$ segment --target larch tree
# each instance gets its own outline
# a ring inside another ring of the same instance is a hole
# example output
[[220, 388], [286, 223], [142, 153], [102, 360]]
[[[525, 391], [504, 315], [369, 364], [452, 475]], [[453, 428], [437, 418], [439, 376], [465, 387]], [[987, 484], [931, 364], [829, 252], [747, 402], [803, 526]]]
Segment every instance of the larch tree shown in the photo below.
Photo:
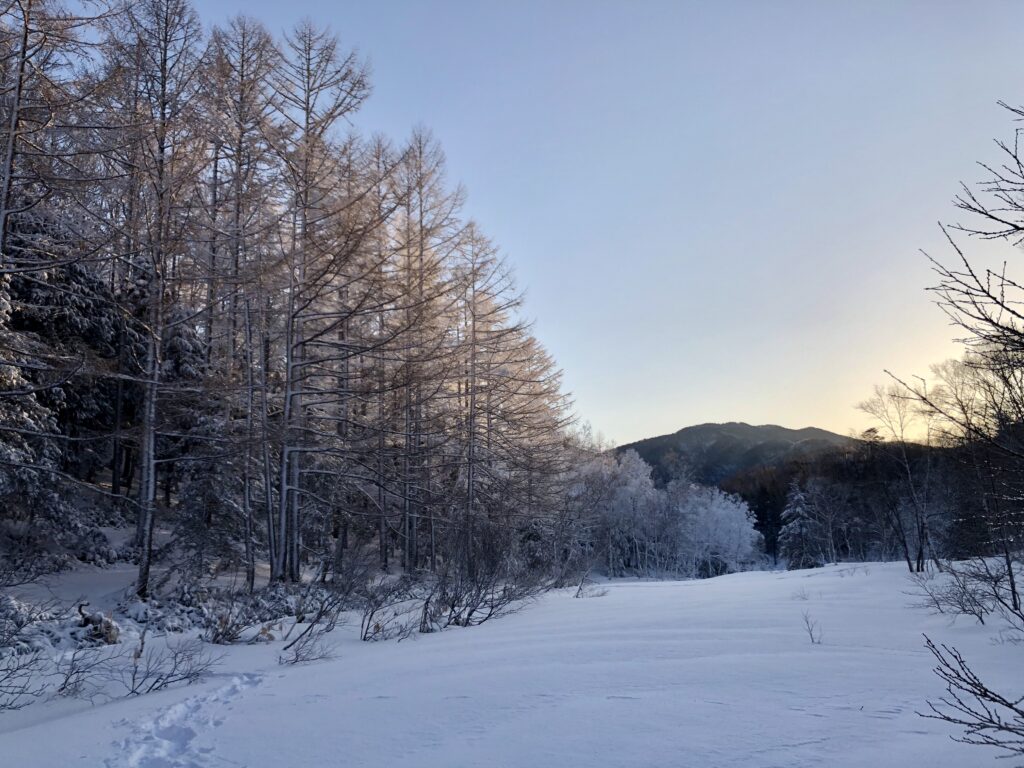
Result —
[[139, 433], [139, 474], [137, 542], [141, 551], [136, 591], [141, 598], [148, 596], [156, 511], [158, 472], [160, 463], [158, 435], [161, 426], [160, 399], [167, 373], [166, 347], [172, 333], [189, 315], [177, 318], [172, 310], [180, 288], [179, 280], [196, 266], [190, 231], [194, 225], [191, 197], [195, 189], [203, 155], [200, 137], [195, 129], [203, 41], [199, 21], [187, 0], [142, 0], [116, 19], [107, 46], [121, 71], [121, 86], [130, 90], [138, 125], [133, 137], [139, 143], [136, 169], [139, 179], [137, 209], [138, 240], [132, 263], [146, 334], [145, 361], [141, 375], [142, 399]]

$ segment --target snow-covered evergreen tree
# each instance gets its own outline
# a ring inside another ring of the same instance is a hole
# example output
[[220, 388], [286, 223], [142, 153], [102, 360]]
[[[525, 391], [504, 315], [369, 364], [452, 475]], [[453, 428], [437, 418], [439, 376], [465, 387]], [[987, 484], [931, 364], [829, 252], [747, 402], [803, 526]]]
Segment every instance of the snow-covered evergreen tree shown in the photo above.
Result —
[[798, 481], [794, 480], [790, 487], [787, 497], [786, 506], [782, 514], [782, 527], [779, 534], [779, 551], [790, 569], [798, 569], [818, 566], [822, 564], [819, 527], [815, 518], [813, 504]]

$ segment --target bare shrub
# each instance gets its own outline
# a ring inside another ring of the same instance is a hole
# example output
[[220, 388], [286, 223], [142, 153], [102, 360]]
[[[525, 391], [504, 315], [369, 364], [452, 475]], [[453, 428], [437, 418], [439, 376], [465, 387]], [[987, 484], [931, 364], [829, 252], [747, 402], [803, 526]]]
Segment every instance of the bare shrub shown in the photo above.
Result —
[[284, 636], [290, 635], [296, 624], [314, 623], [331, 625], [343, 610], [358, 603], [354, 593], [365, 584], [365, 567], [353, 556], [344, 569], [335, 570], [330, 581], [317, 578], [300, 586], [275, 584], [266, 589], [251, 593], [231, 590], [205, 590], [200, 587], [190, 588], [189, 599], [199, 606], [206, 629], [204, 637], [211, 644], [225, 645], [241, 642], [257, 643], [274, 639], [286, 622], [281, 621], [284, 617], [295, 616], [295, 621]]
[[583, 597], [585, 587], [588, 583], [590, 575], [590, 569], [583, 572], [578, 583], [577, 589], [574, 595], [574, 598], [579, 598]]
[[945, 613], [946, 607], [940, 596], [941, 590], [936, 583], [934, 573], [925, 571], [911, 574], [910, 579], [912, 586], [906, 594], [916, 599], [914, 607], [925, 609], [935, 613]]
[[125, 650], [122, 646], [112, 652], [106, 649], [78, 648], [57, 660], [55, 674], [56, 680], [55, 689], [57, 696], [77, 698], [93, 701], [102, 694], [105, 683], [110, 680], [111, 671], [125, 654]]
[[249, 641], [249, 644], [272, 642], [276, 639], [274, 632], [283, 632], [283, 621], [270, 621], [262, 624], [259, 629]]
[[417, 611], [421, 611], [420, 627], [423, 626], [423, 614], [428, 611], [431, 603], [431, 593], [426, 595], [421, 603], [416, 601], [416, 590], [412, 582], [404, 578], [396, 579], [381, 578], [365, 587], [363, 598], [363, 607], [360, 625], [360, 640], [367, 641], [402, 639], [409, 636], [416, 628], [415, 615]]
[[[46, 692], [47, 687], [42, 679], [47, 660], [31, 641], [30, 634], [37, 624], [54, 616], [51, 610], [54, 604], [39, 606], [22, 603], [9, 596], [0, 595], [0, 711], [18, 709], [26, 705]], [[3, 578], [15, 578], [9, 574]]]
[[805, 629], [812, 645], [818, 645], [822, 643], [822, 631], [819, 622], [813, 620], [809, 611], [804, 611], [802, 615]]
[[296, 621], [285, 636], [286, 640], [300, 623], [307, 624], [300, 633], [283, 647], [279, 660], [280, 664], [295, 664], [328, 658], [331, 654], [324, 640], [325, 635], [333, 631], [338, 624], [348, 599], [347, 591], [321, 590], [315, 593], [315, 599], [310, 599], [304, 607], [309, 613], [303, 613]]
[[936, 578], [930, 573], [917, 573], [910, 576], [914, 586], [912, 594], [922, 599], [919, 605], [941, 614], [973, 616], [980, 624], [985, 624], [985, 618], [994, 608], [986, 586], [971, 577], [966, 571], [950, 566], [944, 577]]
[[285, 645], [278, 659], [279, 663], [287, 665], [298, 664], [330, 658], [332, 654], [323, 637], [329, 631], [323, 624], [309, 624], [298, 636]]
[[922, 605], [939, 613], [971, 616], [981, 624], [985, 624], [986, 617], [992, 614], [998, 614], [1017, 631], [1024, 631], [1024, 610], [1017, 583], [1019, 569], [1014, 559], [1008, 556], [997, 558], [975, 558], [966, 562], [950, 562], [944, 564], [942, 576], [936, 578], [925, 574], [917, 574], [913, 579], [916, 595], [923, 598]]
[[232, 592], [225, 597], [211, 601], [210, 611], [212, 620], [204, 636], [207, 642], [217, 645], [229, 645], [239, 642], [248, 629], [259, 623], [260, 614], [257, 595]]
[[207, 630], [206, 639], [210, 643], [220, 645], [228, 645], [238, 642], [245, 631], [251, 626], [246, 615], [235, 604], [217, 612], [213, 626]]
[[1014, 558], [1008, 556], [997, 558], [974, 558], [966, 563], [947, 566], [947, 570], [951, 577], [962, 580], [985, 595], [985, 599], [992, 609], [1000, 614], [1005, 621], [1018, 630], [1024, 630], [1024, 608], [1017, 583], [1019, 567]]
[[971, 669], [956, 649], [945, 645], [937, 646], [925, 635], [926, 646], [936, 661], [934, 672], [946, 685], [947, 694], [936, 702], [928, 701], [930, 713], [919, 713], [922, 717], [940, 720], [963, 729], [963, 734], [953, 738], [961, 743], [994, 747], [1015, 755], [1024, 755], [1024, 697], [1010, 699], [990, 689]]
[[439, 572], [434, 582], [430, 595], [429, 626], [434, 629], [442, 629], [449, 626], [475, 626], [491, 619], [517, 612], [527, 603], [548, 589], [551, 585], [543, 577], [514, 563], [506, 563], [487, 569], [479, 569], [471, 573], [467, 569], [455, 566], [446, 567]]
[[164, 648], [156, 649], [146, 646], [146, 632], [144, 631], [131, 655], [129, 663], [113, 669], [111, 676], [125, 688], [127, 697], [151, 693], [180, 683], [191, 684], [205, 678], [219, 662], [221, 657], [212, 655], [207, 651], [203, 642], [197, 638], [169, 641]]
[[351, 603], [358, 598], [370, 581], [377, 565], [375, 555], [368, 549], [357, 547], [347, 551], [347, 555], [342, 563], [334, 565], [331, 575], [331, 579], [327, 584], [333, 592], [341, 596], [346, 603]]

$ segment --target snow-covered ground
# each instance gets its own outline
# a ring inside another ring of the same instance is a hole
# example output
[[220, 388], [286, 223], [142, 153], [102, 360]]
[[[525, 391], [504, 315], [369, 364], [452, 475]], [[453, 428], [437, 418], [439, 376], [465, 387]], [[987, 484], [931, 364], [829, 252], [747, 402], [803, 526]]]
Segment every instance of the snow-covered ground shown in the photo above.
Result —
[[[988, 751], [951, 742], [944, 725], [914, 714], [943, 692], [923, 645], [922, 632], [961, 648], [981, 674], [1006, 690], [1024, 692], [1020, 646], [992, 642], [998, 629], [933, 615], [914, 607], [904, 566], [871, 564], [786, 573], [754, 572], [692, 582], [624, 582], [607, 585], [605, 596], [573, 600], [571, 591], [552, 594], [515, 615], [471, 629], [457, 629], [396, 643], [359, 643], [354, 627], [341, 627], [332, 635], [336, 658], [299, 667], [279, 667], [277, 645], [231, 647], [218, 674], [203, 684], [92, 707], [68, 702], [43, 703], [0, 717], [0, 764], [23, 768], [58, 766], [178, 768], [345, 766], [387, 768], [670, 766], [678, 768], [924, 767], [955, 768], [1005, 764]], [[822, 644], [811, 644], [804, 625], [804, 611], [821, 627]]]

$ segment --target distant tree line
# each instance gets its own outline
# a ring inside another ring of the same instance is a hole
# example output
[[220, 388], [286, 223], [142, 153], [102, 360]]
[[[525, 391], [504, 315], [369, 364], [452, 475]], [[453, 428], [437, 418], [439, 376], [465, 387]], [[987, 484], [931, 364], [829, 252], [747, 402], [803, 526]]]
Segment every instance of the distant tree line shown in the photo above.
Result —
[[879, 389], [861, 407], [873, 415], [878, 425], [866, 431], [856, 444], [779, 465], [759, 467], [730, 477], [722, 486], [746, 500], [754, 512], [769, 557], [794, 569], [841, 561], [904, 561], [913, 574], [925, 571], [929, 563], [940, 567], [943, 560], [995, 555], [1017, 562], [1024, 525], [1024, 488], [1021, 484], [1020, 415], [1004, 411], [1019, 394], [1006, 389], [1006, 379], [996, 379], [985, 357], [971, 349], [962, 360], [935, 365], [929, 388], [910, 386], [898, 381]]
[[956, 451], [906, 440], [883, 439], [879, 429], [872, 429], [854, 446], [832, 450], [782, 465], [761, 467], [729, 478], [723, 486], [746, 499], [755, 513], [768, 556], [793, 568], [812, 567], [838, 561], [905, 561], [912, 572], [922, 570], [926, 562], [939, 557], [960, 556], [979, 550], [980, 539], [970, 491], [964, 483]]

